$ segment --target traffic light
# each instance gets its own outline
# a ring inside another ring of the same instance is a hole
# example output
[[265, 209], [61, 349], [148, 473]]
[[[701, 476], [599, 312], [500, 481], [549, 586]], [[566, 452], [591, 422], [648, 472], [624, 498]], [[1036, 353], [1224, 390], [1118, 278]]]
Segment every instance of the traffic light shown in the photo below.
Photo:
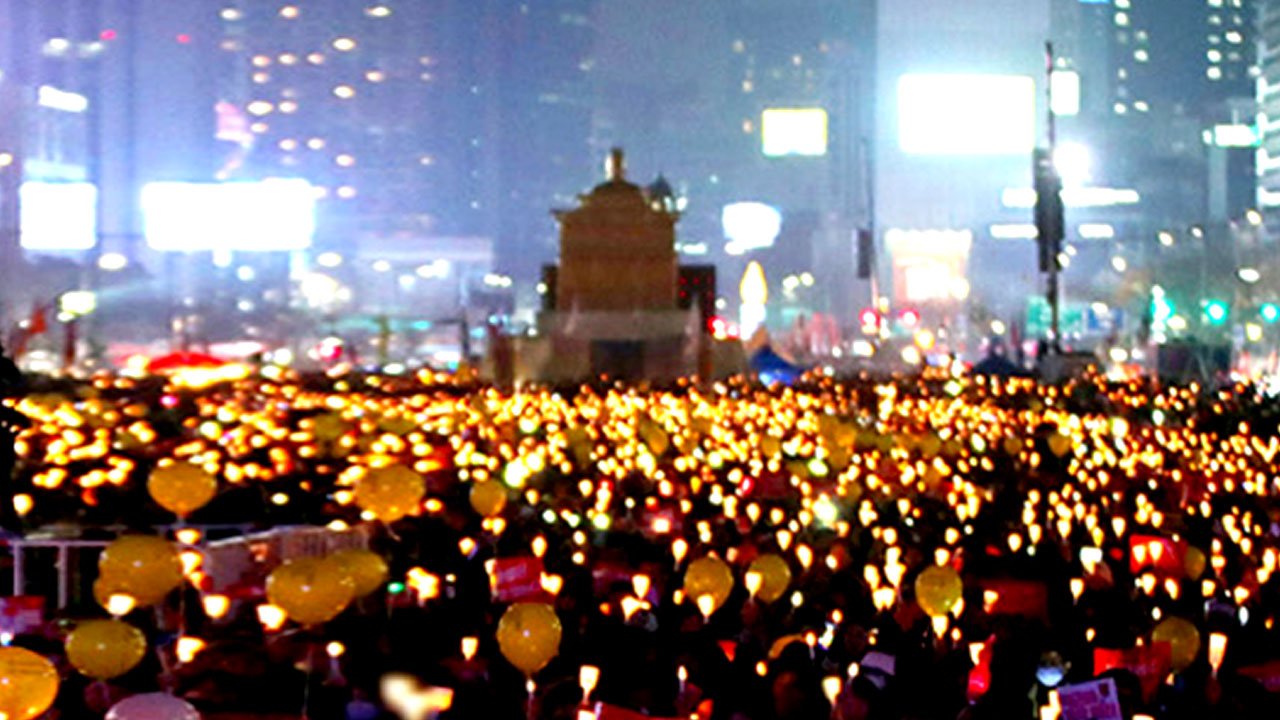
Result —
[[1055, 268], [1065, 234], [1063, 201], [1061, 197], [1062, 183], [1049, 150], [1041, 148], [1034, 152], [1034, 179], [1036, 194], [1034, 217], [1037, 230], [1037, 240], [1039, 255], [1039, 270], [1046, 273]]
[[1280, 320], [1280, 306], [1276, 303], [1265, 303], [1260, 308], [1259, 313], [1261, 317], [1266, 323], [1273, 324]]
[[856, 234], [857, 244], [857, 272], [856, 277], [863, 280], [872, 278], [875, 260], [875, 250], [874, 235], [870, 229], [859, 229]]
[[917, 310], [911, 309], [905, 309], [899, 315], [899, 319], [903, 326], [910, 328], [916, 327], [921, 322], [921, 315]]
[[1222, 325], [1227, 321], [1229, 314], [1229, 306], [1225, 301], [1218, 299], [1211, 299], [1203, 302], [1202, 308], [1205, 319], [1208, 324], [1218, 326]]

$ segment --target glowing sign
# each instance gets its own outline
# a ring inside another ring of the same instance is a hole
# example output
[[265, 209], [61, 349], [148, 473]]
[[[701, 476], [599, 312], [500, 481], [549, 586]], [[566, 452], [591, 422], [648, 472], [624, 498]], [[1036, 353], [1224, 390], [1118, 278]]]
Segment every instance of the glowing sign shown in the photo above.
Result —
[[920, 155], [1020, 155], [1030, 153], [1035, 146], [1036, 110], [1036, 83], [1030, 76], [943, 74], [909, 74], [901, 77], [898, 84], [898, 127], [900, 148], [904, 153]]
[[72, 251], [93, 249], [97, 240], [97, 205], [98, 191], [95, 185], [88, 183], [25, 182], [19, 187], [20, 245], [29, 250]]
[[763, 111], [762, 119], [762, 151], [765, 156], [771, 157], [794, 156], [823, 156], [827, 153], [828, 137], [828, 114], [823, 108], [770, 108]]
[[768, 286], [762, 266], [756, 261], [751, 261], [745, 271], [739, 287], [742, 304], [761, 305], [766, 304], [768, 299]]
[[1221, 124], [1213, 126], [1212, 131], [1205, 131], [1205, 142], [1218, 147], [1231, 148], [1249, 148], [1258, 147], [1260, 143], [1258, 129], [1251, 125], [1237, 124]]
[[989, 231], [990, 236], [994, 239], [1001, 240], [1013, 240], [1034, 239], [1038, 237], [1038, 230], [1034, 224], [995, 224], [990, 226]]
[[1080, 110], [1081, 94], [1081, 83], [1079, 74], [1075, 71], [1063, 70], [1055, 70], [1050, 76], [1052, 96], [1052, 112], [1059, 116], [1077, 116]]
[[38, 88], [37, 95], [37, 104], [42, 107], [70, 113], [83, 113], [89, 108], [89, 100], [83, 95], [59, 89], [52, 86], [43, 85]]
[[[1138, 204], [1142, 199], [1138, 191], [1131, 189], [1096, 187], [1065, 188], [1061, 194], [1065, 205], [1072, 208], [1107, 207]], [[1007, 188], [1002, 191], [1001, 203], [1005, 208], [1025, 209], [1034, 208], [1036, 201], [1036, 191], [1032, 188]]]
[[722, 211], [722, 224], [724, 236], [730, 240], [725, 249], [729, 254], [738, 255], [749, 250], [771, 247], [781, 231], [782, 215], [778, 209], [766, 204], [755, 202], [740, 202], [725, 206]]
[[161, 182], [144, 185], [141, 201], [146, 242], [153, 249], [161, 251], [289, 251], [310, 247], [315, 230], [315, 190], [304, 180], [271, 179], [258, 182], [207, 184]]
[[756, 331], [764, 322], [766, 318], [766, 305], [768, 297], [767, 283], [762, 266], [756, 261], [752, 261], [745, 271], [739, 287], [741, 302], [739, 313], [739, 321], [741, 336], [748, 338], [752, 337]]

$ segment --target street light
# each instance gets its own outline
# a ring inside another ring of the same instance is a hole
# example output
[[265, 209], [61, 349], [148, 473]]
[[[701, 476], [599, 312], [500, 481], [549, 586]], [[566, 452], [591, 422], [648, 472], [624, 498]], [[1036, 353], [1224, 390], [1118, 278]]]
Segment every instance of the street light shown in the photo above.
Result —
[[119, 253], [104, 253], [98, 260], [98, 267], [104, 271], [113, 272], [122, 270], [128, 265], [128, 261], [127, 257]]

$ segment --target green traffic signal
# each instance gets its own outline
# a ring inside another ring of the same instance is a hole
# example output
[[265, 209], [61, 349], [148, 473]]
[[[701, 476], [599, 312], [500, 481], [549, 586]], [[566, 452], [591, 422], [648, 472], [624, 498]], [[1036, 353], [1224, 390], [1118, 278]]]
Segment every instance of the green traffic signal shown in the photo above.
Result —
[[1229, 306], [1224, 300], [1212, 299], [1203, 302], [1203, 310], [1204, 316], [1209, 325], [1221, 325], [1225, 323], [1229, 314]]
[[1273, 324], [1280, 320], [1280, 306], [1276, 303], [1266, 303], [1261, 306], [1259, 313], [1261, 317], [1265, 322]]

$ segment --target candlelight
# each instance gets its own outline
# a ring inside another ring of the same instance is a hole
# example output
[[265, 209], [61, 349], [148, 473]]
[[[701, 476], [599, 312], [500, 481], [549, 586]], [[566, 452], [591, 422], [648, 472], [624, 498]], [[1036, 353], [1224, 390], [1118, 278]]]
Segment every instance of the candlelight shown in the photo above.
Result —
[[473, 636], [469, 636], [461, 639], [461, 652], [465, 660], [469, 662], [475, 657], [478, 649], [478, 638]]
[[1211, 633], [1209, 641], [1209, 662], [1212, 668], [1214, 676], [1216, 677], [1224, 659], [1228, 641], [1227, 635], [1220, 633]]
[[269, 632], [278, 631], [284, 624], [287, 618], [283, 609], [278, 606], [270, 604], [263, 604], [258, 606], [256, 612], [258, 618], [264, 629]]
[[542, 589], [548, 593], [554, 596], [558, 595], [563, 586], [563, 579], [559, 574], [541, 574], [540, 582]]
[[107, 606], [108, 613], [114, 617], [119, 618], [129, 614], [136, 606], [136, 599], [128, 594], [116, 593], [109, 596]]
[[204, 611], [209, 618], [217, 620], [225, 616], [229, 610], [230, 604], [230, 600], [227, 596], [219, 594], [206, 595], [202, 599], [202, 604]]
[[672, 542], [672, 552], [674, 560], [678, 565], [684, 558], [688, 551], [688, 544], [683, 538], [678, 538]]
[[970, 642], [968, 647], [971, 663], [976, 667], [980, 662], [980, 658], [981, 654], [985, 648], [985, 642]]
[[642, 574], [637, 574], [632, 576], [632, 586], [636, 597], [642, 599], [648, 596], [651, 584], [649, 576]]
[[597, 684], [599, 678], [600, 670], [597, 666], [584, 665], [580, 667], [579, 678], [579, 683], [583, 693], [583, 704], [589, 704], [591, 695]]
[[619, 602], [624, 616], [624, 620], [629, 622], [633, 615], [648, 604], [631, 596], [626, 596]]
[[811, 549], [805, 544], [798, 544], [795, 551], [797, 559], [804, 570], [808, 570], [812, 564], [813, 560], [813, 554]]
[[713, 596], [709, 594], [703, 594], [698, 596], [696, 603], [699, 610], [707, 621], [715, 610], [715, 600]]
[[207, 645], [205, 641], [201, 639], [189, 636], [182, 636], [177, 639], [175, 647], [175, 653], [180, 663], [190, 663]]
[[936, 636], [940, 639], [944, 637], [948, 627], [950, 617], [944, 614], [931, 617], [931, 622], [932, 628]]
[[825, 696], [830, 704], [834, 705], [843, 687], [843, 680], [838, 676], [831, 675], [824, 678], [822, 682], [822, 688]]

